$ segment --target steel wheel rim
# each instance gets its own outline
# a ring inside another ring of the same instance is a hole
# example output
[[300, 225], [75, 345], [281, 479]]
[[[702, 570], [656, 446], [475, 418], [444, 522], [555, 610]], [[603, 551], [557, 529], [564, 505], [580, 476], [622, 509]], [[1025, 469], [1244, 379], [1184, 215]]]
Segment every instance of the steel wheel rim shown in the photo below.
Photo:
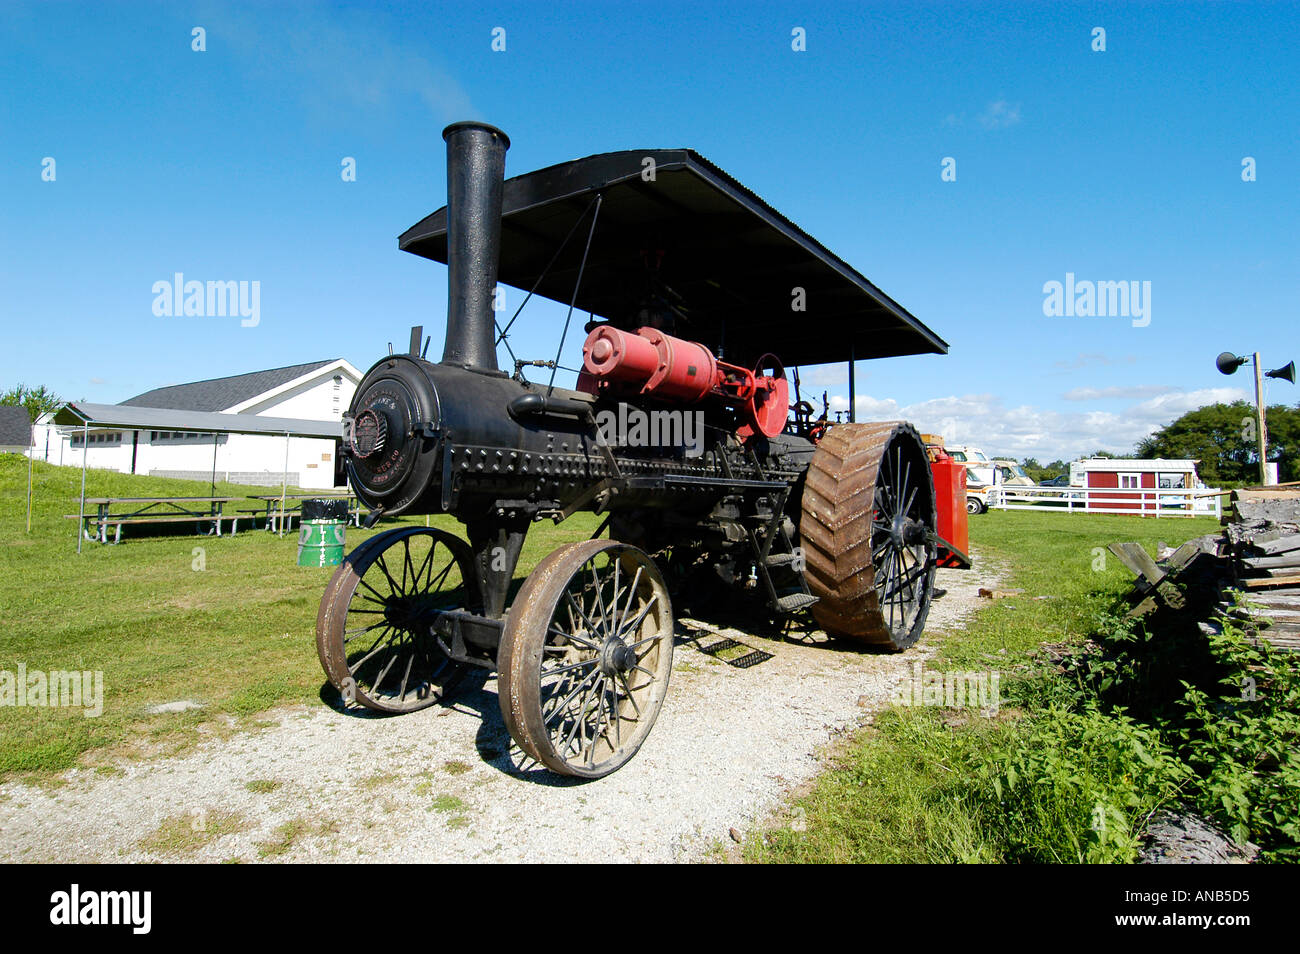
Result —
[[915, 639], [913, 632], [923, 623], [928, 611], [937, 550], [933, 537], [933, 516], [928, 488], [912, 471], [916, 461], [904, 456], [903, 443], [896, 441], [887, 446], [877, 480], [871, 528], [871, 564], [879, 611], [884, 624], [898, 642], [909, 642]]
[[635, 755], [653, 726], [665, 697], [671, 672], [674, 627], [671, 604], [662, 576], [649, 556], [631, 545], [600, 540], [569, 545], [551, 553], [534, 571], [515, 600], [501, 647], [500, 701], [507, 727], [524, 753], [559, 774], [595, 779], [617, 770]]
[[433, 528], [404, 528], [376, 536], [349, 555], [328, 588], [318, 628], [318, 648], [327, 673], [346, 701], [384, 712], [410, 712], [438, 703], [464, 669], [444, 654], [430, 626], [439, 609], [460, 608], [475, 603], [472, 571], [467, 550], [457, 538]]

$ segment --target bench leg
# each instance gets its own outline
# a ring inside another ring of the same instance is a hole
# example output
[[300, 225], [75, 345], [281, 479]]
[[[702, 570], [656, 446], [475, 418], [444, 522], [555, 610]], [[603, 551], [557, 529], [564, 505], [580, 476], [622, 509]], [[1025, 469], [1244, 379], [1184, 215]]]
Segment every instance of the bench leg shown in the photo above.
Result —
[[115, 526], [115, 534], [114, 545], [118, 544], [120, 541], [122, 526], [120, 523]]

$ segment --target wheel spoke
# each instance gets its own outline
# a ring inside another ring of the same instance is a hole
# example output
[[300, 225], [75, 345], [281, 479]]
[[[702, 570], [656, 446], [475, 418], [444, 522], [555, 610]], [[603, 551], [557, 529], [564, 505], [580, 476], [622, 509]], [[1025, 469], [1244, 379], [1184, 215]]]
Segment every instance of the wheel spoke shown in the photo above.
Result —
[[621, 635], [624, 631], [624, 624], [631, 610], [632, 604], [636, 596], [637, 587], [641, 578], [643, 567], [638, 566], [632, 582], [629, 588], [629, 595], [623, 611], [617, 622], [616, 633]]
[[[385, 622], [381, 621], [355, 630], [345, 630], [343, 641], [345, 644], [358, 636], [362, 635], [386, 624]], [[359, 611], [363, 613], [369, 611]]]
[[[380, 636], [372, 646], [372, 649], [364, 656], [354, 664], [349, 667], [354, 676], [361, 666], [372, 658], [389, 645], [397, 635], [397, 631], [390, 627], [386, 627], [387, 633]], [[384, 645], [380, 645], [381, 641]]]
[[[642, 623], [650, 611], [656, 603], [658, 599], [658, 594], [653, 594], [650, 598], [640, 610], [637, 617], [630, 626], [625, 628], [618, 635], [621, 639], [625, 633], [634, 633], [638, 632]], [[632, 645], [634, 647], [647, 640], [644, 639]], [[646, 637], [649, 639], [658, 637]]]
[[581, 667], [596, 665], [600, 662], [598, 657], [589, 659], [542, 671], [540, 678], [545, 679], [565, 673]]
[[393, 651], [387, 663], [371, 686], [371, 690], [377, 692], [383, 681], [400, 655], [401, 644], [399, 643], [393, 647]]
[[[599, 651], [600, 645], [576, 634], [572, 632], [565, 632], [553, 624], [548, 628], [548, 632], [552, 634], [568, 640], [571, 640], [588, 649]], [[548, 645], [546, 649], [563, 649], [563, 647], [557, 647]]]
[[593, 609], [599, 610], [598, 619], [602, 625], [600, 631], [601, 635], [606, 637], [610, 636], [607, 626], [607, 615], [602, 594], [603, 585], [599, 581], [593, 559], [588, 565], [594, 591], [594, 604]]
[[399, 692], [399, 701], [404, 701], [406, 694], [410, 675], [415, 658], [415, 653], [411, 653], [408, 657], [406, 668], [403, 677]]
[[578, 613], [587, 627], [587, 631], [596, 636], [600, 631], [587, 615], [580, 604], [574, 597], [571, 591], [566, 590], [565, 594], [571, 605]]
[[589, 680], [596, 678], [600, 674], [597, 672], [593, 672], [582, 679], [574, 688], [570, 693], [560, 704], [553, 708], [550, 714], [544, 721], [548, 722], [558, 714], [564, 712], [573, 700], [584, 688]]
[[398, 586], [387, 566], [382, 553], [376, 556], [376, 561], [391, 587], [394, 595], [401, 596], [405, 595], [405, 590]]
[[[393, 712], [413, 711], [437, 702], [449, 688], [464, 665], [449, 658], [444, 647], [426, 626], [432, 596], [441, 591], [454, 568], [469, 579], [469, 549], [439, 529], [406, 528], [375, 536], [349, 558], [350, 577], [345, 576], [346, 586], [332, 588], [334, 603], [344, 610], [318, 634], [322, 663], [333, 684], [341, 687], [350, 681], [361, 704], [377, 710]], [[446, 565], [439, 566], [439, 546], [447, 551]]]
[[634, 692], [627, 680], [625, 674], [619, 672], [618, 677], [622, 684], [626, 693], [626, 697], [631, 704], [637, 718], [640, 719], [641, 715], [641, 711], [639, 706], [636, 701]]
[[416, 579], [410, 555], [410, 538], [407, 537], [402, 540], [403, 548], [402, 583], [403, 593], [406, 592], [408, 576], [408, 568], [411, 573], [410, 579], [412, 586]]

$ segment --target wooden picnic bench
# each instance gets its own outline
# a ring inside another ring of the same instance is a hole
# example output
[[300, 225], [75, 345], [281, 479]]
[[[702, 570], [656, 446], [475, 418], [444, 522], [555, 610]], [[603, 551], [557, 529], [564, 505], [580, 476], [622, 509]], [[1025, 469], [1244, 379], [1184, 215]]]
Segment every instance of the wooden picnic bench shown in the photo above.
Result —
[[[286, 528], [291, 529], [294, 516], [300, 517], [302, 501], [309, 499], [344, 499], [348, 501], [348, 515], [355, 526], [360, 526], [362, 510], [354, 495], [349, 494], [301, 493], [282, 495], [251, 495], [249, 499], [258, 500], [265, 502], [265, 508], [241, 509], [241, 513], [264, 516], [266, 531], [277, 531], [280, 527], [280, 523], [284, 522]], [[280, 505], [283, 498], [284, 504], [282, 513]], [[295, 502], [292, 507], [289, 502]]]
[[87, 498], [84, 503], [95, 506], [95, 513], [67, 514], [64, 519], [77, 519], [82, 522], [81, 531], [87, 539], [97, 539], [104, 544], [108, 543], [108, 528], [114, 528], [114, 544], [120, 542], [123, 526], [151, 524], [194, 522], [200, 527], [210, 523], [213, 529], [205, 531], [220, 536], [222, 520], [231, 520], [231, 534], [237, 532], [238, 516], [223, 514], [224, 504], [244, 498], [227, 497], [115, 497]]

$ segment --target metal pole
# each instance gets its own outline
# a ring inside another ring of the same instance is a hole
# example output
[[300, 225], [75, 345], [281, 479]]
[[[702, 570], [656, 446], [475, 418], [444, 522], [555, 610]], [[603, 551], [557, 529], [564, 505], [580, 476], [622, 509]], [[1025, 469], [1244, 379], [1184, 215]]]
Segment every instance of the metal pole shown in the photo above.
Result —
[[215, 497], [215, 476], [217, 463], [218, 441], [218, 433], [214, 431], [214, 445], [210, 494]]
[[289, 460], [290, 434], [286, 432], [286, 437], [284, 467], [282, 478], [282, 489], [281, 506], [279, 518], [279, 536], [282, 538], [284, 534], [284, 528], [286, 520], [285, 506], [287, 490], [287, 483]]
[[29, 465], [27, 495], [27, 505], [26, 532], [30, 534], [31, 528], [32, 504], [32, 496], [34, 457], [35, 448], [32, 429], [29, 427], [29, 446], [28, 451]]
[[86, 473], [88, 450], [88, 421], [83, 421], [83, 465], [79, 513], [79, 521], [77, 531], [77, 553], [80, 554], [82, 549], [82, 538], [84, 534], [84, 518]]
[[1267, 439], [1266, 434], [1265, 411], [1263, 400], [1263, 393], [1262, 370], [1260, 362], [1260, 353], [1254, 352], [1253, 357], [1258, 425], [1257, 435], [1261, 485], [1268, 485], [1266, 458]]
[[856, 395], [855, 380], [855, 351], [854, 346], [850, 343], [850, 355], [848, 368], [849, 384], [849, 421], [854, 423], [856, 419], [855, 414]]

